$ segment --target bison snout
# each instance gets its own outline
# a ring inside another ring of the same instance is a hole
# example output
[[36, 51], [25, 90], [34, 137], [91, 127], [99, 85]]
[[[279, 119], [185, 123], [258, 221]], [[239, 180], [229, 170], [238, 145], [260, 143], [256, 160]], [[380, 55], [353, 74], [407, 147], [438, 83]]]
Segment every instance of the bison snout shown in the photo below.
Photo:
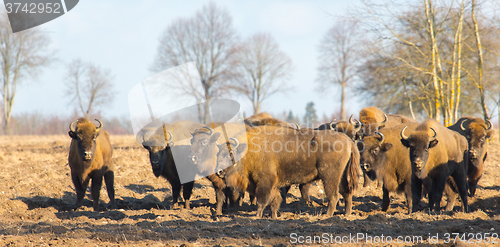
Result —
[[92, 159], [92, 152], [90, 151], [86, 151], [84, 152], [85, 156], [84, 157], [86, 161], [87, 159], [87, 161]]
[[152, 167], [154, 169], [160, 168], [159, 167], [159, 161], [151, 161]]
[[423, 161], [421, 160], [417, 160], [413, 163], [415, 163], [415, 167], [417, 170], [421, 170], [423, 166]]
[[192, 155], [191, 158], [192, 162], [196, 164], [198, 160], [198, 157], [196, 155]]
[[477, 151], [473, 149], [471, 149], [470, 152], [470, 157], [473, 159], [477, 159]]

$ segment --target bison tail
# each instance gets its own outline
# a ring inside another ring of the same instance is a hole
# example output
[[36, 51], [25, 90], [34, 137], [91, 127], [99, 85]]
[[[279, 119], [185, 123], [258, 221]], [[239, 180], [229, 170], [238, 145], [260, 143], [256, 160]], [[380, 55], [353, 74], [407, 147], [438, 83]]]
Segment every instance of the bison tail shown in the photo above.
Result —
[[348, 186], [347, 186], [349, 193], [352, 193], [357, 187], [359, 176], [361, 175], [360, 166], [360, 154], [355, 144], [351, 145], [351, 154], [347, 167], [347, 180]]

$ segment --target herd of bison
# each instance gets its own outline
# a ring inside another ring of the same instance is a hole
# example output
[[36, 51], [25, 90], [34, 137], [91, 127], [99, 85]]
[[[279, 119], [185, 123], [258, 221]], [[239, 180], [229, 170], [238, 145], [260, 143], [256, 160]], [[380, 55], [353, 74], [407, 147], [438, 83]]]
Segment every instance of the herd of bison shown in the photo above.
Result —
[[434, 120], [418, 121], [410, 117], [385, 113], [374, 106], [361, 109], [358, 119], [351, 115], [348, 121], [332, 121], [313, 128], [294, 125], [275, 119], [267, 113], [258, 114], [241, 121], [203, 125], [188, 121], [179, 121], [141, 130], [136, 137], [109, 135], [101, 121], [94, 122], [81, 118], [69, 124], [69, 137], [1, 137], [0, 161], [2, 165], [0, 191], [0, 244], [13, 246], [76, 245], [88, 244], [113, 246], [188, 245], [239, 245], [352, 244], [401, 245], [438, 243], [445, 244], [484, 244], [499, 243], [500, 215], [499, 161], [500, 153], [491, 122], [478, 118], [463, 117], [447, 128]]

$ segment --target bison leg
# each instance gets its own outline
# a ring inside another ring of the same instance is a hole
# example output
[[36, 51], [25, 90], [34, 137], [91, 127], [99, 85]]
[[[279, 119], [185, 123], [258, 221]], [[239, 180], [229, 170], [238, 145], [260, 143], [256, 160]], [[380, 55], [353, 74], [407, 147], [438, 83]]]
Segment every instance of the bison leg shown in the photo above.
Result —
[[182, 185], [178, 184], [171, 184], [172, 190], [172, 201], [170, 209], [174, 209], [177, 205], [180, 195], [180, 190], [181, 192]]
[[307, 183], [305, 184], [300, 184], [299, 187], [301, 193], [302, 199], [306, 202], [310, 202], [310, 200], [309, 191], [311, 187], [311, 183]]
[[471, 178], [468, 182], [469, 192], [469, 196], [472, 197], [475, 195], [476, 190], [478, 182], [481, 177], [478, 178], [474, 180], [472, 179]]
[[282, 200], [280, 200], [282, 204], [283, 207], [286, 206], [286, 201], [287, 195], [291, 187], [292, 186], [285, 186], [280, 189], [281, 195]]
[[421, 200], [422, 192], [422, 180], [417, 177], [414, 175], [412, 175], [411, 180], [411, 187], [413, 203], [412, 204], [412, 212], [415, 212], [419, 210], [419, 205]]
[[256, 216], [258, 218], [262, 218], [263, 212], [264, 210], [270, 202], [270, 200], [275, 198], [272, 198], [274, 191], [273, 185], [271, 181], [267, 180], [266, 180], [257, 184], [255, 192], [256, 193], [257, 201], [257, 207], [258, 205]]
[[413, 209], [413, 198], [411, 188], [411, 184], [408, 182], [406, 182], [405, 187], [405, 194], [406, 200], [408, 207], [408, 214], [411, 214]]
[[433, 179], [430, 193], [429, 194], [429, 206], [432, 211], [433, 206], [435, 211], [435, 212], [439, 213], [441, 209], [440, 204], [445, 186], [446, 184], [446, 177], [440, 176], [434, 179]]
[[457, 192], [456, 194], [455, 191], [453, 191], [449, 184], [446, 184], [444, 191], [444, 192], [447, 196], [447, 200], [446, 211], [452, 211], [454, 207], [457, 196]]
[[452, 176], [455, 181], [456, 187], [457, 185], [458, 192], [462, 201], [462, 211], [466, 213], [470, 212], [469, 211], [468, 204], [467, 187], [468, 185], [467, 183], [467, 179], [465, 171], [466, 170], [460, 167], [458, 167], [455, 171], [452, 175]]
[[[323, 179], [323, 183], [326, 196], [328, 200], [328, 207], [327, 216], [329, 217], [333, 216], [334, 212], [335, 212], [339, 197], [338, 194], [338, 188], [339, 182], [333, 183], [330, 181]], [[346, 210], [347, 208], [347, 200], [346, 202]]]
[[101, 175], [95, 176], [97, 177], [92, 178], [91, 191], [91, 193], [93, 201], [93, 205], [94, 211], [99, 211], [99, 202], [100, 192], [102, 185], [103, 176]]
[[277, 219], [278, 217], [278, 211], [283, 200], [278, 190], [276, 189], [272, 189], [275, 191], [272, 193], [273, 199], [270, 205], [271, 214], [271, 218], [273, 219]]
[[186, 209], [190, 209], [190, 196], [191, 196], [194, 185], [194, 180], [193, 182], [189, 182], [183, 185], [183, 197], [185, 201], [185, 207]]
[[352, 211], [352, 197], [353, 193], [351, 191], [350, 193], [346, 193], [342, 194], [343, 197], [345, 201], [345, 215], [350, 215]]
[[72, 180], [75, 187], [75, 189], [77, 196], [77, 200], [74, 207], [74, 210], [77, 210], [80, 206], [85, 196], [85, 192], [87, 187], [90, 180], [90, 178], [88, 178], [82, 183], [81, 179], [79, 176], [72, 174]]
[[367, 173], [363, 171], [364, 179], [363, 187], [365, 187], [365, 188], [370, 186], [373, 180], [371, 179]]
[[390, 199], [389, 192], [385, 186], [383, 186], [383, 198], [382, 209], [383, 211], [387, 211], [389, 209], [390, 203]]
[[110, 199], [109, 208], [112, 209], [116, 208], [115, 196], [114, 185], [114, 172], [112, 171], [108, 171], [104, 174], [104, 178], [108, 195], [109, 199]]

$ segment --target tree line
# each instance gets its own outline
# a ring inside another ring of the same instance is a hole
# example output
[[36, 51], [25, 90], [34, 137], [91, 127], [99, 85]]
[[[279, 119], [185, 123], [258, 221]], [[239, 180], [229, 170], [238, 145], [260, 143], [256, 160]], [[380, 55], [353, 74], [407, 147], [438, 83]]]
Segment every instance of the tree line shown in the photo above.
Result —
[[[318, 91], [335, 90], [331, 100], [340, 102], [340, 109], [332, 109], [338, 119], [347, 119], [346, 101], [349, 94], [361, 95], [364, 104], [377, 106], [388, 112], [398, 113], [420, 118], [434, 118], [446, 125], [450, 125], [461, 116], [481, 114], [484, 119], [491, 119], [500, 101], [500, 84], [496, 79], [499, 73], [500, 21], [496, 12], [499, 8], [498, 2], [471, 0], [423, 0], [418, 2], [387, 0], [382, 4], [363, 0], [360, 5], [349, 11], [347, 15], [334, 18], [334, 23], [318, 43], [318, 67], [315, 81]], [[160, 35], [156, 55], [150, 68], [151, 72], [155, 73], [192, 61], [196, 63], [202, 85], [201, 89], [186, 82], [166, 82], [165, 86], [174, 94], [186, 95], [200, 103], [228, 95], [240, 95], [251, 103], [253, 114], [260, 112], [265, 101], [277, 93], [285, 93], [293, 88], [289, 83], [294, 66], [288, 55], [282, 51], [270, 33], [256, 33], [248, 37], [240, 37], [232, 22], [232, 17], [228, 11], [211, 2], [202, 7], [192, 16], [173, 20]], [[55, 61], [54, 52], [49, 51], [50, 36], [36, 28], [13, 34], [4, 12], [0, 19], [1, 104], [3, 134], [27, 132], [19, 131], [19, 123], [40, 117], [38, 113], [16, 115], [16, 127], [12, 126], [15, 97], [19, 85], [31, 78], [36, 78], [41, 70]], [[67, 64], [65, 79], [65, 97], [75, 108], [80, 116], [90, 118], [111, 104], [116, 93], [113, 88], [113, 76], [110, 70], [76, 58]], [[299, 120], [294, 122], [318, 121], [310, 101], [306, 108], [306, 117], [301, 119], [290, 112], [282, 114], [282, 119]], [[199, 120], [204, 123], [208, 118], [208, 108], [199, 109]]]

